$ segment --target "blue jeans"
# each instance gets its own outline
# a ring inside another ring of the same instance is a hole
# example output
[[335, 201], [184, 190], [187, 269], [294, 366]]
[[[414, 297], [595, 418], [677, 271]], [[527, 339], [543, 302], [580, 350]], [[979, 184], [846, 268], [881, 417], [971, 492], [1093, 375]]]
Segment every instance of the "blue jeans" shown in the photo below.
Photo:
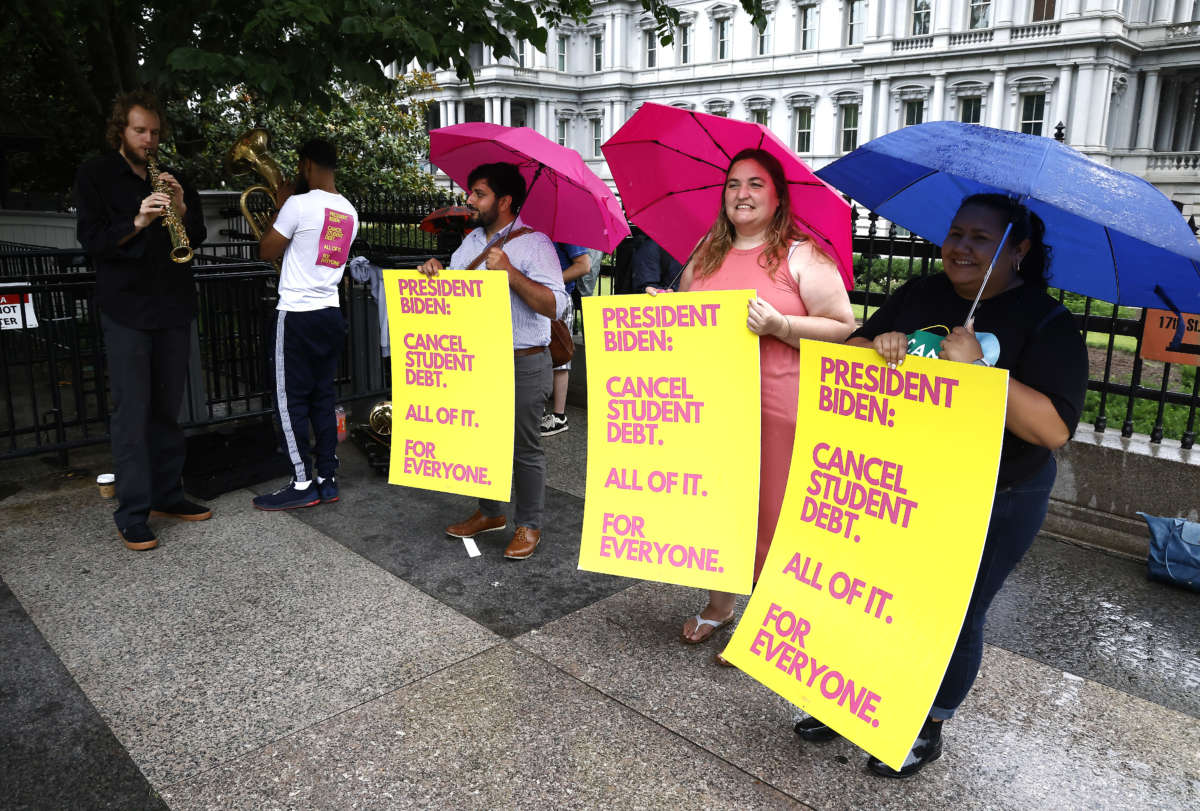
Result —
[[1046, 516], [1050, 492], [1058, 469], [1052, 455], [1039, 471], [1025, 481], [997, 491], [977, 577], [961, 631], [942, 682], [929, 714], [935, 720], [948, 720], [967, 695], [977, 676], [982, 659], [983, 633], [987, 610], [1006, 579], [1030, 547]]

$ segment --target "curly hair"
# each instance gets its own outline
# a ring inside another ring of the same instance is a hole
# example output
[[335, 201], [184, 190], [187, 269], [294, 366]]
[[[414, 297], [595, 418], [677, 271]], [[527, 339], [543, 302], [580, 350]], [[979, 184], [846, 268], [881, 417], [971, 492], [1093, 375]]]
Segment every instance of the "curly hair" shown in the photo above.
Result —
[[[726, 182], [735, 165], [743, 160], [755, 160], [766, 170], [771, 179], [778, 198], [778, 206], [767, 230], [767, 236], [759, 262], [764, 268], [770, 278], [774, 279], [775, 274], [791, 243], [804, 238], [804, 234], [796, 225], [792, 217], [791, 204], [785, 173], [778, 159], [766, 150], [753, 148], [740, 151], [732, 159], [726, 174]], [[733, 245], [735, 230], [725, 211], [724, 196], [722, 191], [720, 207], [715, 222], [697, 248], [693, 273], [699, 278], [707, 277], [719, 268]]]
[[120, 148], [124, 131], [128, 125], [129, 111], [135, 106], [139, 106], [158, 116], [160, 140], [165, 139], [167, 135], [167, 125], [162, 104], [152, 92], [143, 89], [122, 93], [114, 99], [107, 125], [106, 136], [107, 143], [114, 148]]

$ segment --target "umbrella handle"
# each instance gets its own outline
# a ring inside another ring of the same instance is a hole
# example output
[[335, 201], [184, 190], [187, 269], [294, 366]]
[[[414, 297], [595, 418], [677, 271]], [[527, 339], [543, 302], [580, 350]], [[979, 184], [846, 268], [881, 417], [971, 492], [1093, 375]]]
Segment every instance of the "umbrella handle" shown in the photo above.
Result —
[[994, 254], [965, 321], [964, 325], [972, 324], [975, 312], [981, 298], [984, 289], [989, 279], [997, 259], [1007, 240], [1012, 228], [1011, 220], [1006, 227], [1001, 240]]

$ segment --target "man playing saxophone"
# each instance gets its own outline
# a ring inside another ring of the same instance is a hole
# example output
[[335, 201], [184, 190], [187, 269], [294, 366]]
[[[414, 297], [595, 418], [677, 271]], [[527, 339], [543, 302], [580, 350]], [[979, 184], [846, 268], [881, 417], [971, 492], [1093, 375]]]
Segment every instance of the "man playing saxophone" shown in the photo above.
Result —
[[181, 479], [185, 455], [185, 438], [177, 423], [187, 373], [196, 298], [190, 262], [175, 250], [183, 234], [172, 235], [162, 222], [166, 216], [181, 224], [188, 244], [199, 245], [206, 235], [199, 195], [162, 167], [154, 184], [147, 169], [165, 129], [160, 103], [150, 92], [138, 91], [117, 96], [108, 122], [107, 141], [114, 150], [85, 162], [78, 170], [75, 187], [78, 241], [90, 254], [96, 275], [95, 301], [100, 310], [113, 407], [110, 426], [118, 505], [113, 517], [125, 546], [137, 552], [154, 548], [159, 542], [148, 524], [150, 517], [171, 517], [191, 521], [208, 519], [212, 512], [185, 499]]

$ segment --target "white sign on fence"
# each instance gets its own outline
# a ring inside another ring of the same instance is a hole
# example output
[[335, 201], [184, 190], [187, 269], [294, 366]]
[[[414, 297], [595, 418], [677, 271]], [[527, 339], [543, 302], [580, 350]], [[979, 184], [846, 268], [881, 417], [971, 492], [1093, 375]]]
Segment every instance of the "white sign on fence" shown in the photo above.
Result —
[[23, 292], [8, 292], [1, 288], [12, 287], [28, 287], [24, 284], [0, 284], [0, 329], [21, 329], [26, 327], [34, 328], [38, 325], [31, 294], [27, 289]]

